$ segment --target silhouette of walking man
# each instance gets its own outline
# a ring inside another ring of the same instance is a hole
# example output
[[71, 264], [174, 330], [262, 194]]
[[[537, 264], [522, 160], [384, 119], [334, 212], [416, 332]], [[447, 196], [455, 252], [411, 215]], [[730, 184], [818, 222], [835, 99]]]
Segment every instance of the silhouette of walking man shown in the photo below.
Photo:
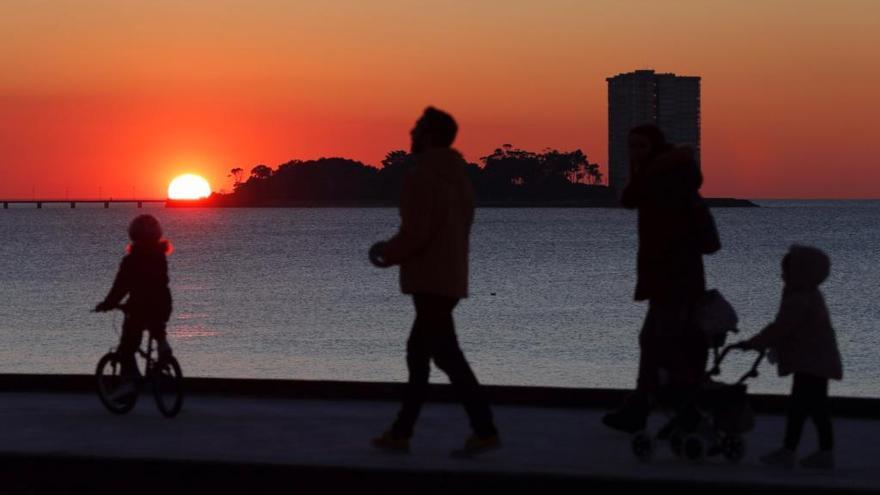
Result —
[[380, 268], [400, 264], [400, 285], [403, 293], [412, 295], [416, 316], [407, 345], [407, 361], [409, 376], [401, 409], [391, 428], [372, 442], [375, 447], [397, 451], [408, 451], [410, 439], [428, 389], [431, 360], [447, 374], [470, 419], [473, 433], [465, 442], [464, 448], [453, 454], [471, 455], [500, 447], [500, 441], [487, 400], [458, 343], [452, 313], [461, 298], [467, 297], [469, 236], [474, 214], [474, 192], [465, 171], [466, 163], [460, 153], [451, 148], [457, 132], [457, 124], [449, 114], [429, 106], [411, 131], [411, 150], [416, 162], [405, 178], [400, 203], [401, 225], [397, 234], [386, 242], [377, 243], [370, 250], [370, 260]]

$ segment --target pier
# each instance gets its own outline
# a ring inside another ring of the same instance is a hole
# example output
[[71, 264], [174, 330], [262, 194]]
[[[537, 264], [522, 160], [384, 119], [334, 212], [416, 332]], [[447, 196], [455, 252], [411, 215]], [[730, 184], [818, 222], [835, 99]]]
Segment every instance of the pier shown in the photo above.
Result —
[[9, 209], [10, 205], [19, 204], [35, 205], [36, 208], [41, 209], [47, 204], [68, 204], [71, 209], [75, 209], [78, 204], [103, 204], [103, 208], [109, 208], [111, 204], [136, 204], [138, 208], [142, 208], [144, 204], [154, 203], [160, 203], [164, 204], [168, 201], [164, 199], [29, 199], [1, 199], [3, 209]]

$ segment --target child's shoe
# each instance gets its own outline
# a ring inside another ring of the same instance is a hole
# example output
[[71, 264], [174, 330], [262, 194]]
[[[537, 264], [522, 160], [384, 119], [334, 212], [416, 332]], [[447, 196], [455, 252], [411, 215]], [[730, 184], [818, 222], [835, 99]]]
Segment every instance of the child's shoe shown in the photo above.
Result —
[[794, 467], [795, 463], [795, 452], [784, 447], [764, 455], [759, 459], [762, 463], [769, 466], [790, 469]]
[[835, 466], [835, 460], [833, 451], [829, 450], [820, 450], [801, 459], [799, 463], [801, 467], [812, 469], [833, 469]]

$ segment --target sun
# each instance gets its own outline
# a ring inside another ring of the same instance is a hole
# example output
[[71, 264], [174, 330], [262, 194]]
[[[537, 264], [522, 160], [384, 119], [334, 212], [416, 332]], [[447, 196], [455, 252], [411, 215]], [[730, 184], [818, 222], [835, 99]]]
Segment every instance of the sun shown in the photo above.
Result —
[[184, 174], [173, 179], [169, 185], [168, 190], [168, 198], [176, 200], [195, 200], [209, 197], [212, 191], [210, 185], [207, 180], [200, 176], [192, 174]]

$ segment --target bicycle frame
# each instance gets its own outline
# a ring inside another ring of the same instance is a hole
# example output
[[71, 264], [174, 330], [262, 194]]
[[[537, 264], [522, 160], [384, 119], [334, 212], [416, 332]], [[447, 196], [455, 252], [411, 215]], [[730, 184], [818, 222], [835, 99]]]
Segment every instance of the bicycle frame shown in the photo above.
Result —
[[[116, 414], [126, 414], [132, 409], [137, 401], [137, 397], [144, 386], [149, 387], [160, 411], [167, 418], [175, 417], [180, 411], [183, 403], [182, 371], [178, 362], [170, 353], [166, 355], [161, 355], [159, 342], [150, 334], [147, 340], [146, 346], [138, 345], [132, 356], [138, 378], [121, 376], [121, 363], [117, 346], [111, 347], [109, 352], [100, 359], [96, 368], [97, 390], [100, 400], [109, 411]], [[121, 402], [110, 394], [112, 389], [117, 387], [120, 380], [134, 380], [137, 390], [124, 396], [128, 398]], [[137, 356], [141, 356], [145, 362], [142, 375]], [[106, 388], [105, 376], [111, 377], [111, 389]], [[115, 309], [126, 311], [125, 305], [118, 305]], [[110, 374], [104, 374], [109, 365]], [[142, 343], [143, 335], [138, 336]], [[112, 384], [116, 379], [116, 385]]]

